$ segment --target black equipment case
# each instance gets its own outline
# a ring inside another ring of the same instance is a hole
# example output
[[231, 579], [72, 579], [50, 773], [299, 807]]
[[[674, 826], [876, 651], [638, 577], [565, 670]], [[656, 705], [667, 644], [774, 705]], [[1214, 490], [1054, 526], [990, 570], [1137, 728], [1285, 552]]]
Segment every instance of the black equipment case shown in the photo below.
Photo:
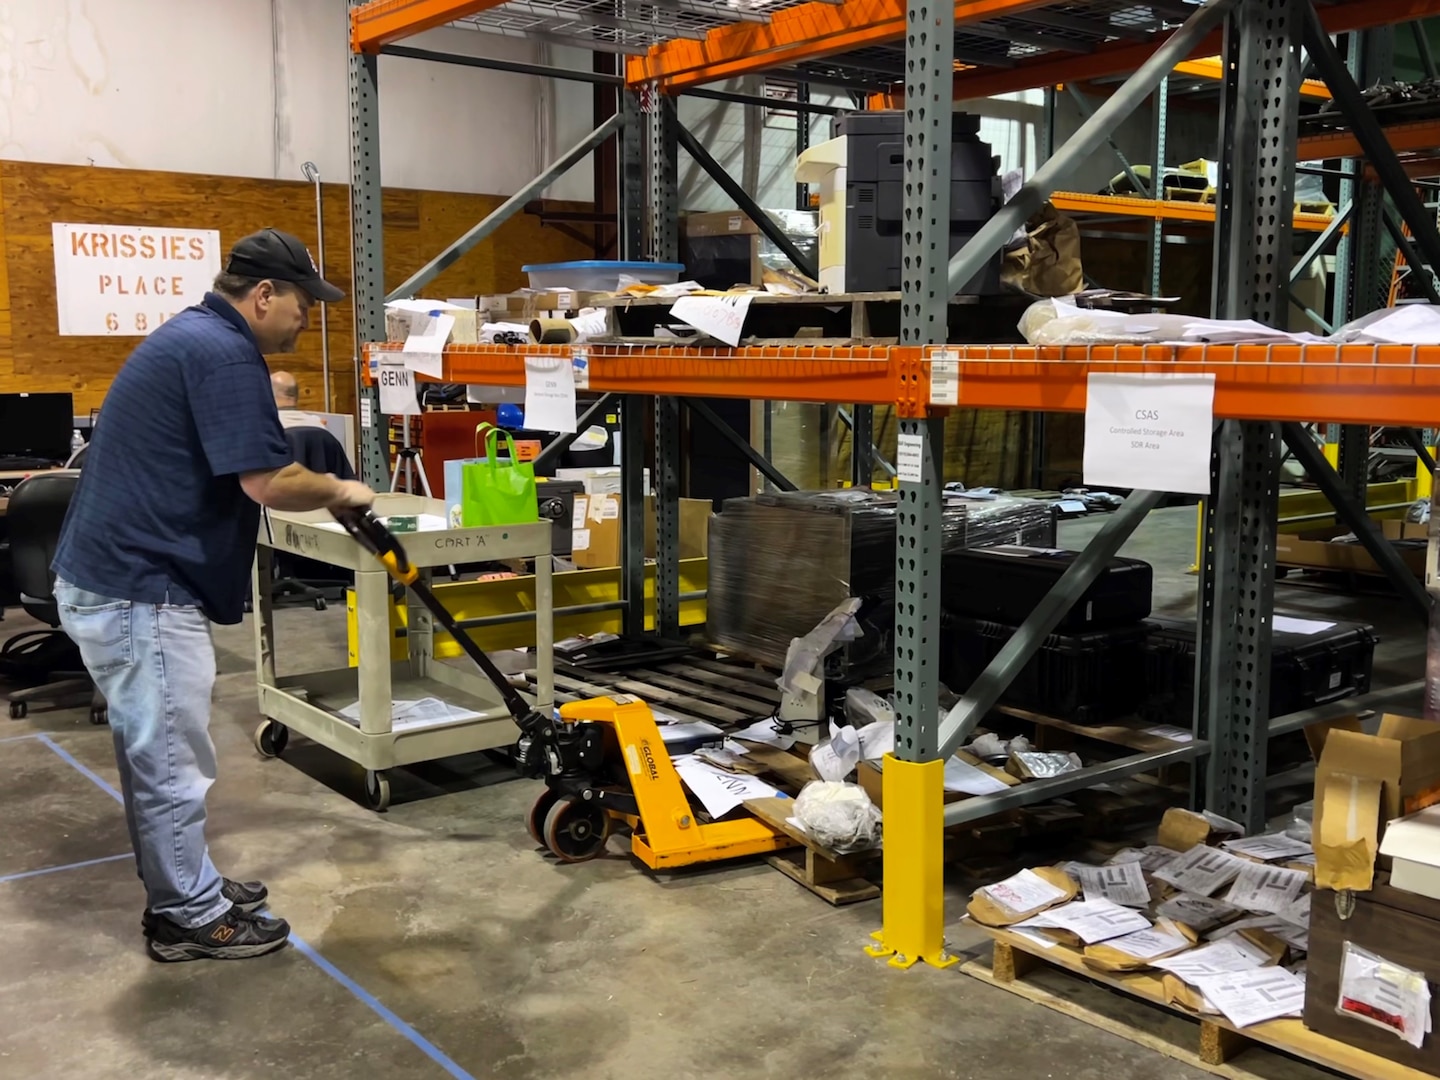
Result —
[[[1148, 625], [1142, 622], [1109, 629], [1050, 635], [1001, 698], [1003, 703], [1074, 723], [1101, 723], [1134, 713], [1140, 705], [1145, 683], [1137, 675], [1144, 661]], [[1013, 626], [946, 613], [941, 623], [941, 678], [953, 692], [963, 693], [1016, 631]]]
[[[1272, 630], [1269, 717], [1275, 718], [1369, 691], [1376, 634], [1372, 625], [1350, 622], [1307, 620], [1276, 614], [1280, 627]], [[1145, 657], [1146, 715], [1189, 728], [1193, 709], [1197, 622], [1156, 616], [1147, 621], [1150, 631]]]
[[[946, 552], [942, 557], [942, 607], [950, 614], [1015, 626], [1021, 623], [1078, 557], [1079, 552], [1051, 548], [1003, 545]], [[1064, 634], [1136, 623], [1150, 615], [1153, 580], [1152, 567], [1141, 560], [1113, 557], [1092, 585], [1057, 625], [1056, 632]]]

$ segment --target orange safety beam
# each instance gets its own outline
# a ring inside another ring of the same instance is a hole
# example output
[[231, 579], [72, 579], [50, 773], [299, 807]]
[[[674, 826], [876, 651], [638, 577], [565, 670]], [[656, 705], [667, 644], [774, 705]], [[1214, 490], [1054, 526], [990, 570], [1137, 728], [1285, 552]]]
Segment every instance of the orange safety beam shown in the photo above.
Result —
[[382, 46], [500, 5], [505, 0], [373, 0], [350, 11], [351, 47], [354, 52], [378, 53]]
[[[1353, 133], [1343, 130], [1300, 138], [1297, 147], [1297, 160], [1308, 161], [1337, 158], [1362, 158], [1366, 155]], [[1425, 152], [1440, 149], [1440, 121], [1429, 120], [1419, 122], [1391, 125], [1384, 128], [1387, 140], [1397, 153]]]
[[[1440, 402], [1440, 346], [1193, 345], [1033, 347], [946, 345], [959, 362], [961, 408], [1083, 412], [1090, 372], [1152, 373], [1211, 373], [1216, 376], [1215, 415], [1224, 418], [1424, 427], [1432, 423]], [[928, 398], [928, 365], [919, 359], [924, 351], [913, 347], [863, 348], [790, 346], [725, 350], [661, 347], [589, 346], [589, 389], [644, 394], [714, 396], [884, 405]], [[572, 357], [571, 346], [461, 346], [445, 350], [444, 381], [523, 386], [526, 356]], [[403, 344], [367, 345], [371, 363], [382, 353], [403, 352]]]
[[[1160, 220], [1213, 224], [1216, 217], [1215, 204], [1171, 199], [1158, 200], [1128, 196], [1106, 195], [1066, 192], [1053, 192], [1049, 201], [1059, 210], [1073, 214], [1104, 214]], [[1294, 228], [1303, 231], [1321, 231], [1329, 225], [1331, 216], [1311, 213], [1294, 213]]]
[[[845, 0], [841, 4], [814, 2], [775, 12], [768, 23], [739, 23], [709, 31], [704, 40], [671, 40], [652, 47], [646, 55], [632, 58], [627, 62], [627, 80], [632, 86], [659, 80], [666, 89], [673, 90], [738, 75], [771, 69], [895, 40], [904, 35], [906, 6], [903, 0]], [[957, 24], [993, 19], [1045, 6], [1048, 0], [959, 0], [955, 6]]]

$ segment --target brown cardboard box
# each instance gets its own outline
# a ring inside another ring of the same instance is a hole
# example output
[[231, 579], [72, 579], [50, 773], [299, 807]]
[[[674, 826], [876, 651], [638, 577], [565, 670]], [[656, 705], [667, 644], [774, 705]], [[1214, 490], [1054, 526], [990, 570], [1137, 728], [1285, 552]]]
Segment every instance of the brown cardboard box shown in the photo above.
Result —
[[[1353, 893], [1353, 912], [1343, 920], [1336, 910], [1336, 894], [1320, 893], [1312, 900], [1303, 1022], [1308, 1029], [1424, 1073], [1440, 1076], [1440, 1058], [1436, 1052], [1436, 1034], [1427, 1035], [1417, 1050], [1388, 1030], [1338, 1012], [1341, 967], [1345, 942], [1411, 969], [1421, 971], [1432, 981], [1440, 967], [1440, 901], [1392, 888], [1382, 873], [1372, 891]], [[1440, 996], [1432, 986], [1430, 1005], [1433, 1030], [1440, 1033]], [[1385, 1070], [1370, 1069], [1379, 1075]]]
[[[1316, 770], [1313, 833], [1316, 839], [1317, 883], [1330, 888], [1338, 886], [1329, 883], [1354, 881], [1367, 878], [1363, 852], [1378, 850], [1385, 822], [1440, 802], [1440, 724], [1386, 713], [1375, 736], [1347, 730], [1330, 730]], [[1375, 797], [1373, 785], [1361, 781], [1379, 782], [1378, 815], [1372, 838], [1368, 820]], [[1372, 864], [1387, 868], [1388, 859], [1377, 855]], [[1339, 817], [1355, 823], [1341, 829]], [[1362, 886], [1343, 884], [1338, 887], [1353, 888]]]
[[[1280, 533], [1276, 538], [1276, 561], [1278, 565], [1377, 574], [1382, 573], [1363, 545], [1356, 543], [1334, 543], [1332, 538], [1346, 534], [1351, 531], [1341, 526], [1295, 534]], [[1417, 577], [1424, 577], [1427, 551], [1422, 547], [1398, 547], [1398, 552], [1405, 563]]]
[[[575, 525], [572, 543], [572, 561], [581, 569], [619, 566], [622, 555], [621, 497], [613, 494], [592, 494], [575, 498]], [[712, 506], [709, 500], [680, 499], [680, 559], [704, 557], [707, 553], [708, 529]], [[655, 558], [656, 534], [654, 498], [647, 496], [645, 502], [646, 558]]]
[[[877, 808], [883, 810], [882, 799], [883, 771], [880, 763], [876, 761], [862, 760], [857, 767], [856, 774], [857, 781]], [[1017, 785], [1021, 782], [1003, 770], [987, 764], [976, 757], [961, 750], [955, 756], [967, 763], [975, 766], [994, 778], [1009, 786]], [[961, 792], [945, 790], [943, 794], [943, 802], [947, 804], [971, 797]]]
[[1413, 523], [1398, 519], [1386, 519], [1380, 523], [1382, 528], [1382, 533], [1388, 540], [1412, 539], [1427, 540], [1429, 536], [1429, 523]]

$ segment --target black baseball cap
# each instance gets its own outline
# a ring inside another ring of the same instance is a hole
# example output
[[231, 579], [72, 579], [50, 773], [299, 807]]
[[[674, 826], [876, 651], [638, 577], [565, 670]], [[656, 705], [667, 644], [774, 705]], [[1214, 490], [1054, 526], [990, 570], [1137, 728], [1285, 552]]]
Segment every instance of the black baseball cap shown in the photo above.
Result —
[[273, 228], [268, 228], [242, 238], [232, 247], [225, 272], [253, 278], [294, 283], [318, 301], [330, 303], [344, 299], [343, 291], [321, 278], [318, 268], [302, 241], [293, 235]]

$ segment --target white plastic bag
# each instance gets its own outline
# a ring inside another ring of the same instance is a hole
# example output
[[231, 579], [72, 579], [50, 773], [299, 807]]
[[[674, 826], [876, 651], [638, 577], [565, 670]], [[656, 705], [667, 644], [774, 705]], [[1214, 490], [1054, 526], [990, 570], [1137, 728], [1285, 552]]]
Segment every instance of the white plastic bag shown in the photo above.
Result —
[[879, 840], [881, 815], [862, 788], [854, 784], [823, 781], [814, 781], [806, 785], [796, 800], [795, 816], [818, 844], [838, 853], [845, 853], [874, 847]]

